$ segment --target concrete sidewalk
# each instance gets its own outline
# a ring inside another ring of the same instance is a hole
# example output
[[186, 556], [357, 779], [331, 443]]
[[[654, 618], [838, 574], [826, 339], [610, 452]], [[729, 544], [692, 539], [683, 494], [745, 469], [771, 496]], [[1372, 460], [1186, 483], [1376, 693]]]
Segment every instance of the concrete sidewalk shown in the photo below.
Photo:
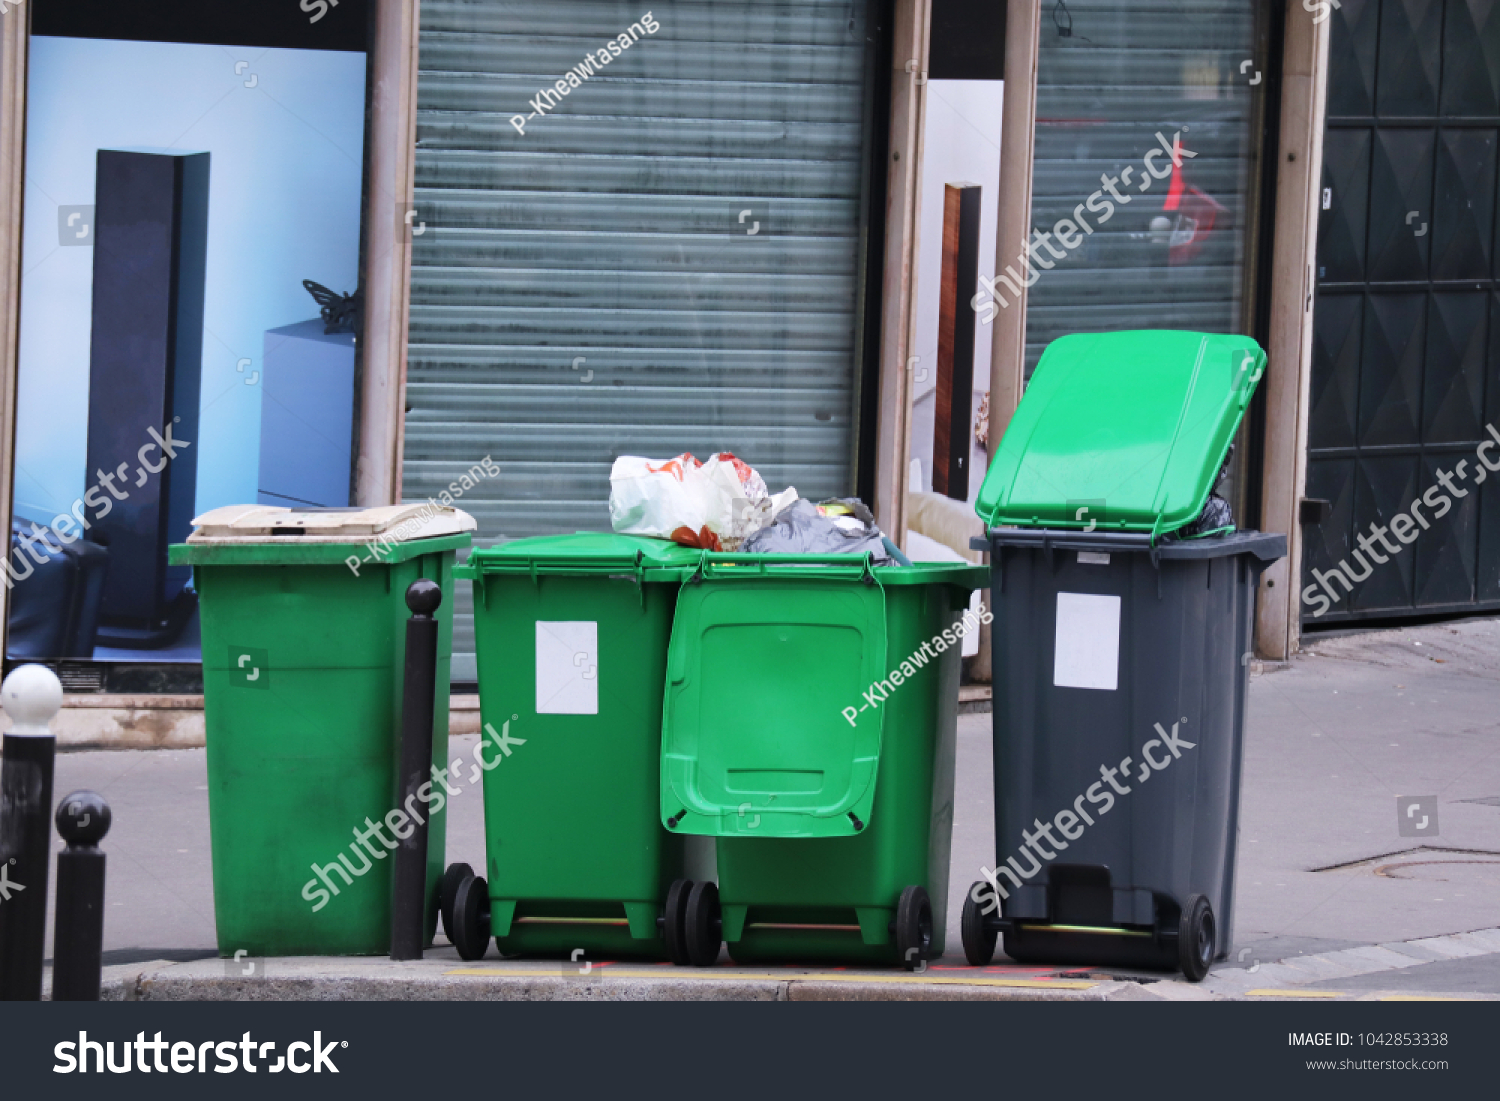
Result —
[[[1230, 971], [1245, 981], [1220, 981], [1217, 974], [1198, 986], [1168, 976], [1085, 969], [1066, 970], [1004, 963], [982, 969], [942, 960], [916, 975], [890, 969], [720, 966], [700, 969], [661, 963], [574, 963], [566, 961], [490, 959], [472, 964], [460, 961], [450, 946], [432, 949], [422, 961], [396, 963], [382, 958], [206, 959], [177, 963], [157, 961], [108, 967], [102, 992], [105, 1000], [387, 1001], [428, 1000], [501, 1001], [649, 1000], [858, 1001], [912, 1000], [935, 1001], [1248, 1001], [1299, 998], [1351, 1001], [1450, 999], [1500, 1001], [1500, 993], [1466, 989], [1455, 993], [1415, 992], [1379, 958], [1359, 962], [1378, 971], [1364, 975], [1364, 983], [1328, 983], [1333, 964], [1268, 965], [1257, 973]], [[1500, 945], [1500, 928], [1466, 937], [1484, 937], [1487, 952]]]
[[[1196, 988], [1159, 974], [1007, 966], [969, 970], [962, 959], [957, 925], [963, 892], [994, 859], [988, 714], [960, 716], [955, 822], [948, 913], [948, 954], [919, 976], [838, 969], [718, 967], [701, 973], [650, 965], [596, 965], [605, 976], [564, 976], [559, 963], [489, 959], [464, 966], [444, 947], [417, 965], [377, 960], [271, 960], [264, 981], [230, 976], [215, 950], [203, 750], [65, 752], [57, 761], [56, 794], [87, 786], [104, 794], [114, 809], [105, 946], [114, 997], [1021, 997], [1098, 999], [1406, 995], [1423, 991], [1468, 996], [1500, 995], [1500, 709], [1500, 619], [1485, 618], [1377, 633], [1311, 638], [1290, 666], [1251, 678], [1235, 926], [1229, 959]], [[449, 803], [449, 860], [483, 861], [482, 809], [478, 795]], [[1398, 816], [1397, 796], [1428, 796], [1436, 811], [1422, 836], [1403, 836], [1417, 821]], [[457, 739], [455, 753], [468, 753], [473, 739]]]

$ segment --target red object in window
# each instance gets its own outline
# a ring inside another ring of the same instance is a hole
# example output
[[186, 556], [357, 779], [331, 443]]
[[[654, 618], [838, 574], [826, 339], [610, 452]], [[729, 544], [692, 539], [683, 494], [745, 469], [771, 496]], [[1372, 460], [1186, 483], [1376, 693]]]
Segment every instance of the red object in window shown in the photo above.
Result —
[[[1163, 208], [1164, 213], [1178, 210], [1184, 190], [1183, 171], [1182, 165], [1174, 161], [1171, 180]], [[1177, 153], [1179, 148], [1174, 140], [1174, 153]]]
[[1169, 243], [1168, 263], [1175, 266], [1193, 261], [1200, 252], [1219, 215], [1228, 211], [1226, 207], [1196, 187], [1188, 186], [1180, 199], [1177, 219]]

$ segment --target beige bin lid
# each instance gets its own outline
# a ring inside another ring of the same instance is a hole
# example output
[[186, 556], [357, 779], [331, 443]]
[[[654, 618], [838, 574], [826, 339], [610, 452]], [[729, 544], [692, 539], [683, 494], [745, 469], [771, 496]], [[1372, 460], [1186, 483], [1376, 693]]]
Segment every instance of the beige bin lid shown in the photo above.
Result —
[[194, 531], [187, 539], [187, 544], [212, 545], [275, 542], [347, 543], [371, 540], [387, 534], [402, 541], [447, 536], [476, 530], [478, 524], [469, 513], [450, 507], [423, 502], [366, 508], [310, 508], [304, 509], [259, 505], [231, 505], [217, 508], [193, 519]]

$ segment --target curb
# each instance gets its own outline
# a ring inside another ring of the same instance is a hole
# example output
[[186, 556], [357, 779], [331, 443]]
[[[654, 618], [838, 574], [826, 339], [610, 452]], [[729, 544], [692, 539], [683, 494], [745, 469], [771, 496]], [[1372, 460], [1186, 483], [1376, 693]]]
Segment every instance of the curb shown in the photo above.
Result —
[[606, 965], [583, 976], [576, 973], [577, 965], [563, 961], [499, 961], [469, 966], [450, 958], [397, 963], [381, 957], [359, 958], [310, 957], [264, 960], [265, 978], [226, 975], [233, 962], [213, 958], [183, 963], [160, 961], [106, 967], [100, 1000], [113, 1001], [645, 1001], [1104, 1001], [1120, 987], [1139, 988], [1138, 983], [1007, 978], [998, 974], [959, 976], [910, 975], [899, 972], [818, 971], [798, 968], [749, 970], [726, 967], [699, 970], [659, 966]]
[[[560, 960], [494, 960], [465, 963], [444, 943], [420, 961], [395, 962], [383, 957], [292, 957], [240, 961], [212, 958], [181, 962], [161, 960], [118, 965], [104, 968], [101, 1001], [775, 1001], [1252, 1002], [1283, 1001], [1500, 1001], [1500, 994], [1413, 991], [1409, 989], [1338, 991], [1340, 978], [1482, 953], [1500, 942], [1500, 930], [1482, 930], [1410, 942], [1426, 951], [1423, 958], [1394, 944], [1282, 961], [1255, 969], [1219, 968], [1198, 985], [1173, 977], [1124, 977], [1105, 973], [1065, 978], [1035, 967], [971, 968], [941, 964], [926, 972], [786, 966], [682, 968], [666, 964], [611, 962], [584, 965]], [[50, 967], [44, 994], [50, 997]]]

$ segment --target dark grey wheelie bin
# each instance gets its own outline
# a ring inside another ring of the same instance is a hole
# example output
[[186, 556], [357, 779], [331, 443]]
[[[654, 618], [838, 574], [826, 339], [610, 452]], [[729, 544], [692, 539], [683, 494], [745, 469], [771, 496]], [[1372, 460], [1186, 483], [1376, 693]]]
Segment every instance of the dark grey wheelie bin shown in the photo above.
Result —
[[1063, 338], [1045, 352], [987, 475], [977, 506], [989, 530], [975, 545], [991, 553], [996, 868], [971, 886], [962, 915], [962, 940], [970, 964], [988, 963], [1002, 934], [1005, 953], [1016, 961], [1177, 968], [1195, 982], [1230, 948], [1243, 734], [1256, 589], [1261, 572], [1287, 552], [1285, 535], [1234, 531], [1210, 497], [1265, 357], [1249, 338], [1185, 333], [1119, 333]]

